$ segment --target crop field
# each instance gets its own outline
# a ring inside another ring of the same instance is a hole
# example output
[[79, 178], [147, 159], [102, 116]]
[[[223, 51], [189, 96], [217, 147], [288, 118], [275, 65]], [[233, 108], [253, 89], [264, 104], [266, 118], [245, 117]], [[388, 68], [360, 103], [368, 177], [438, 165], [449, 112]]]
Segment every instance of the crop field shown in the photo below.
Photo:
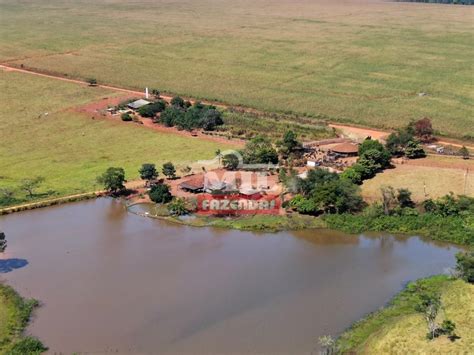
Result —
[[2, 90], [2, 111], [0, 115], [1, 138], [0, 143], [0, 188], [14, 189], [16, 202], [25, 201], [25, 193], [18, 190], [21, 179], [42, 176], [46, 180], [37, 194], [37, 198], [100, 190], [95, 181], [97, 176], [110, 166], [124, 167], [128, 179], [138, 178], [138, 168], [144, 162], [155, 163], [159, 166], [166, 161], [171, 161], [179, 167], [198, 159], [208, 159], [213, 157], [216, 150], [227, 148], [217, 143], [153, 131], [134, 123], [92, 118], [74, 111], [71, 107], [116, 94], [100, 88], [93, 88], [32, 75], [0, 70], [0, 86]]
[[182, 95], [242, 105], [273, 112], [290, 112], [313, 117], [384, 128], [398, 127], [423, 116], [429, 116], [440, 133], [456, 137], [474, 136], [473, 38], [474, 32], [474, 7], [466, 6], [402, 3], [373, 0], [328, 1], [324, 0], [90, 0], [22, 0], [0, 0], [0, 62], [77, 78], [95, 77], [99, 82], [137, 89], [147, 86]]

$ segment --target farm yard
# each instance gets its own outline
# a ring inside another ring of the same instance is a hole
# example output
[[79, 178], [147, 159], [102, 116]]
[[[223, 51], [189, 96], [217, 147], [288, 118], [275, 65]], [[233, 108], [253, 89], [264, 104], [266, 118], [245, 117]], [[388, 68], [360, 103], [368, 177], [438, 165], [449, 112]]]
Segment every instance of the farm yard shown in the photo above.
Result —
[[271, 112], [290, 112], [333, 121], [385, 128], [401, 127], [412, 119], [429, 116], [440, 133], [458, 138], [473, 136], [472, 38], [474, 31], [472, 20], [474, 13], [472, 7], [386, 2], [280, 0], [274, 1], [223, 0], [137, 1], [113, 0], [105, 2], [53, 0], [41, 4], [35, 1], [0, 0], [2, 19], [0, 26], [0, 62], [80, 79], [95, 77], [99, 82], [141, 90], [146, 86], [186, 96], [251, 107]]
[[119, 94], [100, 88], [93, 88], [32, 75], [0, 70], [0, 85], [2, 89], [3, 110], [0, 116], [0, 124], [2, 128], [2, 139], [0, 145], [0, 188], [13, 189], [15, 193], [15, 203], [22, 203], [25, 199], [25, 193], [17, 189], [23, 179], [39, 176], [45, 177], [45, 181], [36, 193], [36, 198], [41, 198], [74, 194], [98, 190], [96, 177], [110, 166], [120, 166], [124, 168], [128, 179], [138, 178], [138, 168], [145, 162], [161, 164], [172, 159], [177, 165], [186, 165], [197, 159], [212, 158], [217, 150], [232, 147], [232, 143], [219, 143], [203, 140], [195, 140], [182, 136], [153, 131], [136, 124], [109, 120], [76, 111], [75, 107]]

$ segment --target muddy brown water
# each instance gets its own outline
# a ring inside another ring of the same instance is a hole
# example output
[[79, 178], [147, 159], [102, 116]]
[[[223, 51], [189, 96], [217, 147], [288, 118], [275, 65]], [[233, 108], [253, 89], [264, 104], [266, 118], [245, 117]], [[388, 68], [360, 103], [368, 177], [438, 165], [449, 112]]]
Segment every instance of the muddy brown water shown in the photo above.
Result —
[[100, 199], [26, 212], [0, 217], [0, 229], [6, 232], [9, 245], [0, 262], [12, 261], [11, 268], [2, 268], [0, 277], [26, 297], [34, 297], [42, 302], [27, 332], [40, 338], [54, 352], [210, 354], [215, 353], [311, 353], [317, 345], [318, 337], [327, 334], [336, 335], [365, 314], [382, 306], [410, 280], [442, 272], [454, 264], [455, 247], [415, 237], [397, 237], [389, 235], [351, 236], [336, 232], [320, 230], [266, 234], [175, 225], [127, 213], [118, 201]]

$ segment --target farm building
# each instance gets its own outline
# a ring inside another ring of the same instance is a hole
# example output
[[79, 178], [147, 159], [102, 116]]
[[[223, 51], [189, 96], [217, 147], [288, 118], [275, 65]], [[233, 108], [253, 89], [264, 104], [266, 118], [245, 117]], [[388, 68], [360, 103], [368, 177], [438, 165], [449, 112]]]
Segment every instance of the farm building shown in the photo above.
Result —
[[351, 143], [342, 143], [331, 148], [331, 151], [340, 155], [348, 157], [351, 156], [357, 156], [358, 154], [358, 145]]
[[204, 178], [201, 174], [201, 176], [196, 176], [184, 181], [178, 185], [180, 189], [181, 189], [188, 192], [195, 193], [199, 193], [203, 192], [204, 188]]
[[134, 101], [128, 104], [127, 106], [131, 109], [136, 110], [142, 107], [150, 104], [150, 102], [146, 100], [142, 99], [140, 99], [135, 101]]

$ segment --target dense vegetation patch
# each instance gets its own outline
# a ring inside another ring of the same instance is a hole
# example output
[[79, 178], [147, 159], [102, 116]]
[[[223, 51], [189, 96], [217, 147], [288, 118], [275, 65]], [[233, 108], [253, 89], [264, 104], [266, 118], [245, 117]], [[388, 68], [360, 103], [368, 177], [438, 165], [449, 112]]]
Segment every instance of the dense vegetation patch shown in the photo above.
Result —
[[9, 286], [0, 283], [0, 353], [20, 355], [21, 354], [39, 354], [47, 349], [42, 345], [40, 341], [32, 337], [25, 337], [21, 334], [27, 325], [34, 308], [38, 306], [37, 300], [26, 300], [22, 298]]

